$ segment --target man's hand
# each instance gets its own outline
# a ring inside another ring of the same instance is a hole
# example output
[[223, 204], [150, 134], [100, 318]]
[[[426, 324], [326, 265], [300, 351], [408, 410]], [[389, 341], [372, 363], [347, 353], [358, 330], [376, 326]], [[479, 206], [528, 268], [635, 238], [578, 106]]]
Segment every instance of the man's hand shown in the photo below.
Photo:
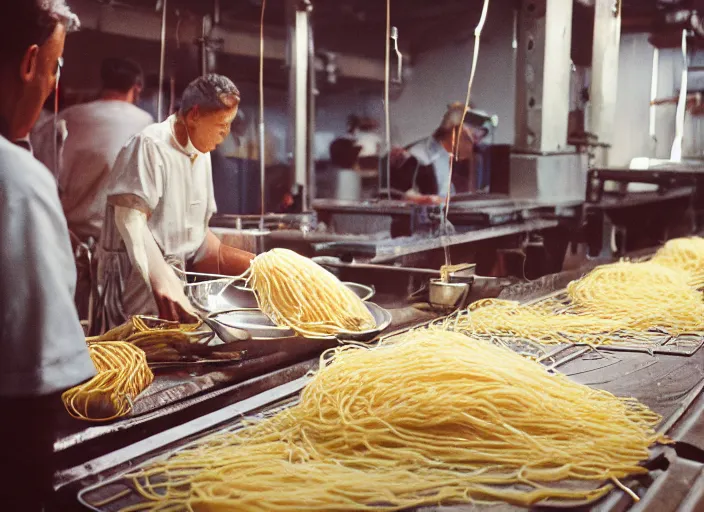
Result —
[[196, 314], [185, 294], [183, 290], [183, 284], [169, 267], [162, 269], [158, 272], [151, 273], [150, 280], [153, 295], [157, 305], [160, 319], [176, 321], [182, 323], [194, 323], [198, 321]]

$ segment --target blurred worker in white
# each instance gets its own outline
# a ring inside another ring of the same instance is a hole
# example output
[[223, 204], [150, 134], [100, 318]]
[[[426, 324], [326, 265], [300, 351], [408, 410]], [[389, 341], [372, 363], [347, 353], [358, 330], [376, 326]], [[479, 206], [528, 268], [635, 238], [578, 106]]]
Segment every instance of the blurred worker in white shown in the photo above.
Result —
[[[223, 245], [207, 226], [215, 209], [210, 152], [226, 138], [238, 109], [240, 98], [239, 91], [229, 79], [219, 75], [211, 74], [194, 80], [182, 94], [180, 110], [162, 123], [152, 125], [130, 140], [121, 152], [115, 164], [108, 195], [108, 215], [113, 216], [117, 234], [108, 216], [102, 237], [100, 271], [103, 290], [104, 315], [103, 324], [105, 328], [121, 323], [127, 316], [135, 314], [157, 314], [164, 319], [193, 321], [193, 311], [183, 291], [183, 284], [169, 264], [182, 268], [192, 268], [199, 272], [236, 275], [247, 269], [254, 255]], [[119, 256], [123, 245], [129, 257], [128, 263]]]
[[[76, 303], [81, 320], [88, 318], [89, 300], [93, 283], [91, 273], [95, 245], [101, 233], [107, 201], [107, 185], [113, 165], [121, 149], [130, 138], [154, 122], [152, 116], [134, 105], [139, 97], [143, 84], [143, 74], [139, 65], [131, 60], [119, 58], [107, 58], [102, 63], [100, 73], [102, 86], [99, 99], [70, 107], [62, 111], [58, 117], [59, 126], [65, 127], [67, 134], [60, 151], [59, 168], [54, 170], [58, 183], [60, 199], [72, 238], [77, 270]], [[50, 142], [50, 148], [37, 148], [36, 156], [50, 168], [53, 164], [53, 123], [49, 122], [41, 130], [50, 132], [39, 136], [41, 140]], [[42, 155], [51, 155], [47, 162]]]
[[0, 454], [0, 506], [1, 510], [30, 512], [46, 510], [51, 495], [54, 463], [53, 447], [59, 415], [65, 415], [60, 398], [61, 392], [92, 377], [95, 372], [73, 302], [75, 272], [67, 226], [61, 208], [54, 179], [48, 169], [34, 158], [27, 149], [27, 137], [57, 79], [66, 33], [77, 26], [77, 19], [62, 0], [0, 0], [1, 23], [0, 36], [0, 208], [0, 368], [0, 410], [4, 411], [0, 425], [0, 438], [5, 442]]
[[102, 86], [100, 98], [94, 101], [70, 107], [60, 113], [59, 120], [65, 120], [68, 134], [64, 144], [61, 162], [57, 175], [61, 201], [70, 231], [82, 242], [92, 237], [97, 240], [101, 233], [107, 198], [107, 186], [111, 171], [121, 149], [129, 139], [154, 122], [152, 116], [134, 105], [139, 97], [143, 83], [143, 74], [139, 65], [131, 60], [118, 58], [109, 58], [102, 62], [100, 74]]

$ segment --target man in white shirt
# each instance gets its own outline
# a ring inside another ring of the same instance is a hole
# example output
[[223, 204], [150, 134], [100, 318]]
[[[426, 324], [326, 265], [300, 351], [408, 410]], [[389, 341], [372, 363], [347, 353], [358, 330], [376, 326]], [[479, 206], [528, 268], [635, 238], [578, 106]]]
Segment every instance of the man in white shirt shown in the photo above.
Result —
[[[152, 116], [134, 105], [142, 89], [143, 75], [139, 65], [128, 59], [110, 58], [103, 61], [101, 68], [101, 78], [102, 86], [100, 98], [91, 102], [73, 106], [60, 113], [59, 120], [65, 121], [68, 134], [64, 144], [60, 167], [56, 172], [62, 206], [71, 232], [82, 242], [91, 237], [97, 240], [101, 233], [108, 193], [107, 187], [111, 171], [121, 149], [129, 139], [154, 122]], [[47, 123], [48, 128], [53, 131], [52, 123]], [[49, 168], [52, 163], [44, 161]], [[41, 156], [37, 150], [37, 155], [41, 161]]]
[[[101, 241], [99, 273], [102, 291], [103, 329], [118, 324], [131, 314], [156, 314], [165, 319], [188, 321], [193, 319], [193, 311], [184, 294], [182, 284], [169, 264], [174, 264], [183, 269], [189, 266], [200, 272], [236, 275], [246, 270], [253, 255], [221, 244], [207, 225], [216, 209], [213, 190], [210, 153], [228, 135], [240, 101], [239, 91], [231, 81], [223, 76], [211, 74], [194, 80], [183, 93], [180, 110], [165, 121], [148, 127], [129, 141], [118, 156], [110, 183], [108, 197], [108, 214]], [[128, 262], [120, 255], [123, 247], [128, 256]], [[114, 227], [109, 224], [114, 216]]]
[[92, 377], [95, 372], [73, 302], [75, 272], [66, 222], [62, 213], [55, 183], [48, 169], [32, 157], [31, 153], [9, 141], [25, 141], [57, 79], [66, 34], [78, 21], [62, 0], [2, 0], [0, 10], [3, 14], [0, 32], [0, 199], [0, 359], [0, 410], [4, 411], [0, 425], [0, 439], [7, 440], [0, 454], [0, 502], [2, 510], [44, 511], [50, 499], [53, 471], [53, 446], [58, 415], [65, 414], [60, 399], [61, 392]]

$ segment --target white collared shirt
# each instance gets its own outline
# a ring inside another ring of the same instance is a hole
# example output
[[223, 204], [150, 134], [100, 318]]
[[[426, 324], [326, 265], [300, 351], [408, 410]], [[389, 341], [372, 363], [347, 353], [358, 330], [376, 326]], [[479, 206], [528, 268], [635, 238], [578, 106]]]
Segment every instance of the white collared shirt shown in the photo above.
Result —
[[[140, 197], [151, 210], [148, 227], [165, 256], [187, 261], [192, 258], [204, 242], [210, 218], [216, 210], [212, 179], [211, 155], [199, 153], [190, 147], [186, 149], [177, 142], [173, 129], [177, 116], [173, 115], [161, 123], [151, 125], [130, 140], [117, 157], [110, 182], [108, 196], [130, 194]], [[125, 312], [132, 314], [146, 314], [154, 312], [155, 305], [146, 284], [134, 269], [124, 290]]]

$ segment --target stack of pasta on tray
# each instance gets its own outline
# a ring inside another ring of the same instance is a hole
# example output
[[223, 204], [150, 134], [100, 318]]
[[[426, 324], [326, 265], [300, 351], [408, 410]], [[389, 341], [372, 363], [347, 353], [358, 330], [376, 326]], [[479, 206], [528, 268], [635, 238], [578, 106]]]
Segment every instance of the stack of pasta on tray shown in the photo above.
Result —
[[661, 419], [640, 402], [583, 386], [505, 348], [460, 333], [423, 329], [393, 337], [374, 347], [344, 346], [328, 352], [321, 357], [321, 367], [305, 388], [297, 404], [273, 416], [248, 424], [238, 431], [215, 434], [126, 476], [141, 496], [141, 502], [121, 509], [125, 512], [148, 510], [236, 510], [240, 511], [305, 510], [397, 510], [424, 505], [505, 501], [523, 506], [538, 503], [581, 503], [599, 498], [621, 483], [623, 478], [648, 472], [640, 463], [648, 458], [651, 445], [668, 441], [654, 430]]
[[596, 345], [628, 342], [645, 343], [658, 339], [651, 334], [658, 333], [675, 336], [685, 334], [704, 334], [704, 304], [701, 288], [704, 284], [704, 239], [700, 238], [672, 239], [648, 261], [640, 262], [623, 261], [598, 267], [580, 279], [569, 284], [566, 290], [568, 301], [549, 300], [526, 305], [511, 301], [487, 300], [475, 303], [470, 308], [447, 320], [443, 327], [479, 336], [511, 337], [541, 344], [582, 343]]
[[[545, 344], [573, 341], [609, 344], [611, 335], [659, 329], [674, 333], [704, 330], [704, 306], [697, 285], [702, 265], [695, 240], [670, 242], [648, 263], [621, 262], [600, 267], [568, 286], [568, 303], [553, 301], [529, 307], [507, 301], [483, 301], [438, 328], [418, 329], [385, 339], [375, 347], [343, 346], [322, 354], [320, 365], [295, 405], [270, 416], [246, 422], [241, 429], [211, 435], [162, 459], [151, 462], [126, 476], [142, 499], [137, 504], [133, 498], [123, 512], [187, 510], [289, 511], [298, 510], [401, 510], [425, 505], [505, 502], [526, 506], [537, 504], [580, 504], [592, 502], [618, 486], [638, 499], [620, 480], [647, 473], [644, 464], [653, 445], [670, 441], [656, 430], [662, 418], [636, 399], [620, 397], [576, 383], [492, 341], [492, 336], [516, 335]], [[280, 286], [282, 278], [260, 259], [261, 267], [251, 274], [262, 305], [274, 316], [303, 331], [323, 324], [313, 316], [292, 315], [291, 289]]]
[[189, 344], [187, 333], [197, 328], [199, 324], [176, 324], [155, 319], [150, 321], [149, 326], [143, 317], [134, 316], [127, 322], [99, 336], [86, 339], [91, 358], [98, 374], [90, 380], [63, 393], [62, 400], [69, 414], [74, 418], [87, 421], [109, 421], [129, 415], [138, 396], [152, 383], [154, 376], [149, 367], [149, 362], [152, 358], [169, 356], [174, 352], [178, 357], [178, 351], [173, 344]]

